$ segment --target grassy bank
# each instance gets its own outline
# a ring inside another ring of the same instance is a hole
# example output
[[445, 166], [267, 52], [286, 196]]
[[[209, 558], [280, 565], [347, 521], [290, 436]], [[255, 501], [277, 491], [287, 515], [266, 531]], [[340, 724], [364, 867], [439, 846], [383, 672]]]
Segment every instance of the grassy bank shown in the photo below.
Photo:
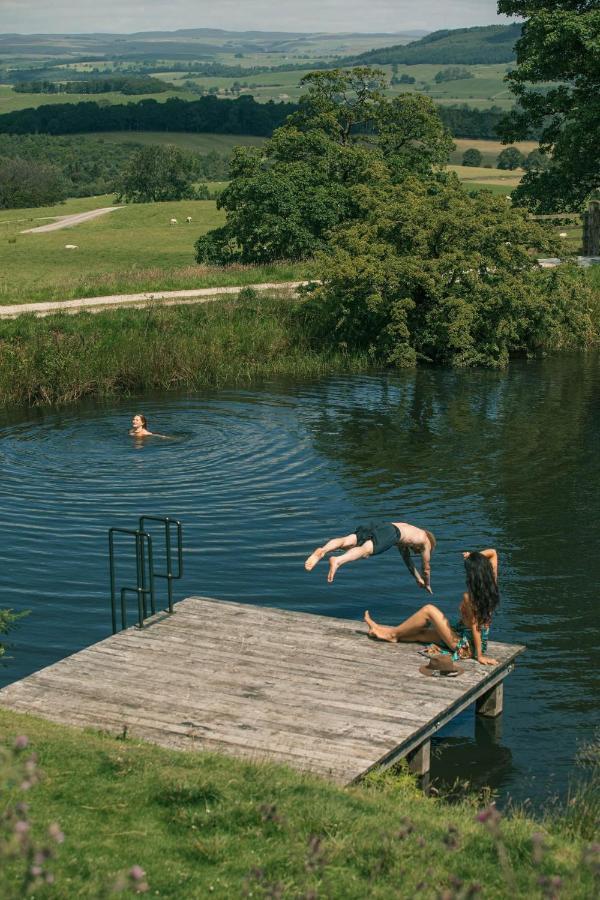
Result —
[[[409, 776], [377, 776], [364, 785], [342, 789], [327, 782], [274, 765], [246, 763], [215, 754], [173, 752], [125, 738], [61, 727], [34, 718], [0, 710], [0, 728], [7, 746], [13, 746], [16, 736], [27, 735], [29, 745], [8, 758], [14, 776], [25, 770], [28, 780], [35, 781], [37, 772], [26, 771], [26, 761], [34, 750], [44, 777], [27, 792], [32, 837], [37, 847], [52, 843], [55, 857], [42, 864], [54, 877], [54, 885], [35, 887], [35, 898], [106, 897], [120, 875], [139, 865], [144, 871], [149, 895], [184, 899], [206, 897], [309, 898], [467, 898], [544, 897], [581, 898], [594, 896], [594, 868], [598, 855], [587, 839], [560, 829], [560, 822], [544, 827], [518, 814], [501, 818], [492, 807], [466, 802], [454, 806], [422, 796]], [[20, 897], [24, 862], [21, 858], [2, 866], [0, 892], [5, 898]], [[24, 796], [16, 785], [8, 794], [8, 809]], [[48, 840], [49, 826], [58, 843]]]
[[235, 301], [222, 300], [204, 305], [136, 310], [117, 310], [99, 314], [57, 315], [38, 319], [30, 315], [0, 322], [0, 405], [66, 403], [89, 397], [125, 396], [153, 390], [194, 390], [208, 385], [239, 384], [270, 376], [307, 377], [331, 373], [366, 371], [370, 363], [366, 354], [345, 354], [335, 350], [315, 349], [303, 323], [301, 305], [285, 299], [241, 298]]

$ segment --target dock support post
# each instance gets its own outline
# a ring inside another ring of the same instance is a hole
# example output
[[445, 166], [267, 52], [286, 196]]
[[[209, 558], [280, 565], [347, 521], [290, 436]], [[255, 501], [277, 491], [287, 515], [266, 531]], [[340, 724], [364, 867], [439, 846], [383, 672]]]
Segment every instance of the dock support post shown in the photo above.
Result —
[[497, 717], [503, 712], [503, 680], [501, 682], [479, 697], [476, 701], [476, 714], [488, 717]]
[[409, 769], [411, 773], [420, 776], [428, 775], [430, 768], [431, 745], [430, 740], [426, 741], [408, 754], [406, 758], [408, 763]]

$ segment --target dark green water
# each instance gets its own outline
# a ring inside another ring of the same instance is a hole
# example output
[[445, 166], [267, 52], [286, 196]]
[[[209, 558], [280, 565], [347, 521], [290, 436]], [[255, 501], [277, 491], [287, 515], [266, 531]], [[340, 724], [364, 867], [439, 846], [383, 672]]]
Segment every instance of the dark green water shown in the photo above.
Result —
[[[363, 519], [405, 519], [432, 529], [439, 539], [433, 562], [434, 600], [453, 618], [464, 585], [461, 550], [493, 545], [499, 550], [502, 602], [492, 627], [492, 639], [526, 644], [528, 649], [506, 686], [505, 713], [495, 725], [476, 723], [470, 711], [458, 718], [436, 743], [432, 776], [493, 785], [504, 799], [540, 801], [566, 792], [578, 747], [591, 739], [598, 724], [599, 666], [598, 586], [600, 582], [598, 492], [600, 433], [600, 358], [590, 355], [534, 363], [516, 362], [507, 373], [435, 370], [368, 377], [331, 378], [303, 383], [267, 382], [248, 390], [229, 390], [184, 397], [152, 397], [133, 405], [83, 406], [66, 411], [5, 415], [0, 422], [1, 605], [32, 610], [15, 635], [11, 663], [0, 671], [0, 684], [15, 680], [109, 634], [107, 530], [112, 524], [131, 528], [141, 513], [174, 515], [184, 522], [186, 573], [177, 596], [193, 593], [359, 619], [366, 606], [382, 622], [396, 623], [424, 602], [395, 553], [343, 568], [332, 586], [326, 585], [324, 565], [308, 575], [302, 567], [307, 553], [326, 538], [346, 532]], [[139, 447], [127, 436], [130, 414], [141, 407], [155, 429], [173, 437], [170, 441], [149, 440]]]

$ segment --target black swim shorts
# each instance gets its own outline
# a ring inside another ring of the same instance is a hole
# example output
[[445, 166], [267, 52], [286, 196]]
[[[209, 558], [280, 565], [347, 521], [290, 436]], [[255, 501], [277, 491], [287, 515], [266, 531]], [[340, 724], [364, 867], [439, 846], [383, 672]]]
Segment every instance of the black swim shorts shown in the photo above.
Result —
[[378, 555], [388, 550], [399, 543], [401, 539], [401, 535], [399, 530], [393, 523], [384, 523], [382, 524], [372, 523], [368, 525], [359, 525], [354, 530], [357, 536], [357, 546], [364, 544], [368, 540], [372, 540], [374, 548], [373, 555]]

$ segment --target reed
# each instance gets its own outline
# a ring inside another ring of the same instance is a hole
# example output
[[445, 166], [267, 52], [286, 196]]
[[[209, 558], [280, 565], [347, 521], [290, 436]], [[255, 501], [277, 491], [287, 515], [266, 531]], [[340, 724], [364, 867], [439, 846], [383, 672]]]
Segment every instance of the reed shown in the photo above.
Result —
[[246, 296], [235, 300], [223, 300], [203, 305], [117, 310], [97, 314], [59, 315], [38, 318], [28, 315], [0, 322], [0, 405], [68, 404], [89, 397], [127, 396], [149, 391], [194, 390], [209, 386], [244, 384], [261, 378], [276, 376], [306, 378], [333, 372], [363, 372], [372, 364], [366, 354], [334, 350], [314, 344], [303, 319], [302, 305], [292, 300]]

